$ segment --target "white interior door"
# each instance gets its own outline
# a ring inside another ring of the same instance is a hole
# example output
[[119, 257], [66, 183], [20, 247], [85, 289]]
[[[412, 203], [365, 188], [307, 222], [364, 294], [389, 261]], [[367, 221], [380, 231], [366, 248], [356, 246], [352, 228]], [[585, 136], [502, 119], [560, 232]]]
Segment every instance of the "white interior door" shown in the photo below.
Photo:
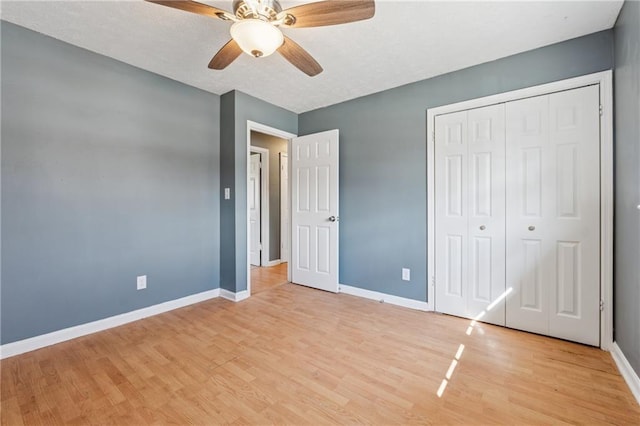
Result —
[[252, 153], [250, 156], [250, 167], [248, 191], [249, 208], [250, 256], [250, 265], [261, 266], [261, 216], [260, 212], [261, 186], [261, 181], [260, 179], [261, 173], [260, 169], [261, 165], [261, 155]]
[[507, 191], [507, 286], [514, 288], [507, 301], [506, 314], [506, 326], [593, 345], [599, 345], [600, 256], [600, 224], [599, 91], [597, 85], [507, 103], [506, 117], [508, 180]]
[[338, 129], [291, 139], [291, 207], [292, 232], [291, 259], [291, 282], [333, 292], [338, 291], [338, 169]]
[[289, 260], [290, 231], [289, 196], [288, 190], [289, 186], [288, 180], [288, 157], [287, 153], [280, 153], [280, 196], [281, 202], [280, 206], [281, 228], [281, 237], [280, 258], [282, 262], [288, 262]]
[[436, 211], [435, 261], [436, 291], [435, 305], [437, 311], [502, 325], [505, 321], [504, 309], [505, 281], [504, 261], [505, 253], [505, 201], [504, 197], [505, 171], [504, 104], [443, 115], [436, 117], [435, 171]]

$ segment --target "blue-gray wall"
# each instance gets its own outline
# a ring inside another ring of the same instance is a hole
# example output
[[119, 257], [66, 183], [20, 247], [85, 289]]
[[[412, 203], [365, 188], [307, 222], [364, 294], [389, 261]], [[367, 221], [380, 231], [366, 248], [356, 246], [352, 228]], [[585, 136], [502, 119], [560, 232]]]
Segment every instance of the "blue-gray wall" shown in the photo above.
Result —
[[[1, 340], [3, 344], [99, 319], [219, 287], [219, 97], [2, 21], [1, 136], [2, 263]], [[136, 292], [136, 275], [148, 275], [148, 289]]]
[[614, 289], [615, 297], [614, 337], [633, 369], [640, 375], [640, 212], [636, 207], [640, 202], [640, 1], [625, 1], [614, 30], [615, 54], [614, 87], [615, 113], [615, 239]]
[[[423, 301], [427, 301], [426, 240], [427, 209], [426, 200], [426, 109], [433, 107], [601, 71], [613, 68], [613, 32], [609, 30], [527, 52], [328, 107], [301, 114], [299, 118], [299, 135], [337, 128], [340, 132], [340, 283]], [[411, 268], [411, 283], [401, 281], [401, 267]]]
[[221, 105], [221, 145], [220, 152], [221, 188], [231, 187], [231, 200], [224, 200], [221, 194], [221, 266], [221, 288], [235, 292], [246, 290], [247, 286], [247, 126], [247, 121], [252, 121], [297, 135], [298, 125], [298, 115], [292, 112], [268, 103], [238, 91], [232, 91], [222, 96]]
[[[428, 108], [613, 68], [613, 31], [601, 32], [299, 115], [236, 91], [218, 97], [52, 39], [2, 21], [2, 184], [1, 269], [2, 344], [222, 286], [233, 292], [246, 290], [246, 121], [251, 120], [293, 133], [306, 134], [336, 128], [340, 129], [340, 194], [341, 200], [340, 283], [426, 301], [426, 112]], [[625, 7], [615, 35], [627, 56], [618, 56], [621, 74], [625, 57], [634, 62], [637, 82], [637, 26], [630, 29], [623, 23], [637, 18], [637, 4]], [[625, 274], [631, 277], [627, 289], [637, 298], [637, 263], [617, 262], [617, 285]], [[628, 148], [638, 159], [637, 127], [617, 124], [618, 136], [630, 133]], [[637, 367], [637, 330], [624, 345]], [[633, 169], [618, 172], [618, 198], [622, 180], [634, 186]], [[149, 289], [135, 291], [135, 275], [148, 274]], [[401, 267], [412, 268], [412, 282], [399, 280]], [[222, 187], [231, 187], [231, 200], [223, 200]], [[638, 89], [620, 75], [615, 83]], [[616, 337], [621, 338], [620, 317], [617, 313]], [[638, 253], [638, 240], [631, 240], [632, 253]]]

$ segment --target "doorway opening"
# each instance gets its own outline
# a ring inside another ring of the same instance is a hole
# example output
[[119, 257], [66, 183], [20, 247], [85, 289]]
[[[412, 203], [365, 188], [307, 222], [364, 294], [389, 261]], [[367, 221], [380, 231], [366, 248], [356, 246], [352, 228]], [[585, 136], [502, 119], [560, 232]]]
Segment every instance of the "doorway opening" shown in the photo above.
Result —
[[[289, 139], [295, 135], [259, 124], [247, 121], [247, 263], [248, 267], [247, 288], [249, 295], [274, 287], [288, 281], [289, 273], [288, 264], [290, 237], [288, 166], [288, 151]], [[252, 281], [256, 281], [253, 289]]]

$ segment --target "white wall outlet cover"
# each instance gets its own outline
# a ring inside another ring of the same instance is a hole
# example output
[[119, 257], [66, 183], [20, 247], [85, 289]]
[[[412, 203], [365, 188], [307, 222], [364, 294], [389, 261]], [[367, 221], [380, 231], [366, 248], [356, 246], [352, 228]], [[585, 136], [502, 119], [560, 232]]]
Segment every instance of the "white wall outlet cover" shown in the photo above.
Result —
[[410, 269], [406, 268], [402, 268], [402, 280], [409, 281], [410, 281]]
[[137, 290], [139, 290], [146, 289], [147, 283], [147, 276], [145, 275], [141, 276], [138, 276], [137, 279]]
[[224, 188], [224, 199], [230, 199], [230, 188]]

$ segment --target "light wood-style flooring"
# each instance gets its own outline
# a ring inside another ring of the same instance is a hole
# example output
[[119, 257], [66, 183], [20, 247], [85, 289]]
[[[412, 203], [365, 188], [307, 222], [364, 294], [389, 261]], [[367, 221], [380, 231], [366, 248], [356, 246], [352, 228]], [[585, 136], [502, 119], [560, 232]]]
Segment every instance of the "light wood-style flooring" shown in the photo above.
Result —
[[282, 263], [272, 267], [251, 267], [251, 294], [253, 295], [274, 288], [287, 282], [287, 263]]
[[640, 409], [607, 353], [595, 348], [483, 324], [470, 325], [468, 320], [437, 314], [420, 312], [341, 294], [332, 294], [286, 283], [261, 292], [239, 303], [216, 299], [1, 361], [1, 416], [3, 425], [67, 424], [132, 425], [157, 424], [285, 424], [308, 425], [335, 424], [640, 424]]

